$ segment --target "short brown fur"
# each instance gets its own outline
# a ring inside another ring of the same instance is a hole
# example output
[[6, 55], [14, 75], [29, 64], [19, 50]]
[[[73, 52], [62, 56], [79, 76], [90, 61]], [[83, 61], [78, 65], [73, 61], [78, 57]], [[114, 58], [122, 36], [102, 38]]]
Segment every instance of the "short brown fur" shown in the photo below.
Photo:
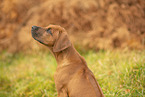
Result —
[[[32, 36], [38, 41], [45, 44], [50, 50], [56, 59], [58, 65], [54, 76], [56, 88], [58, 93], [58, 97], [104, 97], [103, 93], [100, 87], [93, 74], [87, 66], [87, 64], [83, 57], [77, 52], [70, 41], [66, 32], [65, 29], [59, 26], [55, 25], [49, 25], [48, 27], [44, 28], [38, 27], [45, 30], [49, 28], [51, 28], [52, 36], [50, 35], [48, 35], [49, 39], [48, 38], [46, 42], [46, 38], [43, 36], [47, 36], [46, 31], [41, 30], [35, 31], [33, 30], [32, 32]], [[33, 35], [36, 33], [42, 33], [41, 38], [38, 34], [37, 36]]]

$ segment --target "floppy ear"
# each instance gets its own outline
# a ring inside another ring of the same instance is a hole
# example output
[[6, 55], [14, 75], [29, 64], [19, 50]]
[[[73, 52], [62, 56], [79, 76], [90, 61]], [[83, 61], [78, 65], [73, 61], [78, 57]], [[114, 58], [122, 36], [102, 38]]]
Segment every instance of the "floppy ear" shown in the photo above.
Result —
[[67, 34], [64, 32], [59, 32], [59, 36], [55, 43], [53, 48], [53, 52], [59, 52], [69, 47], [70, 45], [71, 47], [71, 43], [69, 39]]

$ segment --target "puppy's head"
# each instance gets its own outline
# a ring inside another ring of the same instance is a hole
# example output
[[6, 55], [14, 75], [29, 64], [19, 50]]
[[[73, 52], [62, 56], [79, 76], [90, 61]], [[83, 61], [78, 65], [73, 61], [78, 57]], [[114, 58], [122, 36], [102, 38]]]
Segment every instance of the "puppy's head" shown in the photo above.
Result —
[[61, 27], [57, 25], [49, 25], [48, 27], [44, 27], [32, 26], [31, 33], [32, 33], [32, 37], [39, 42], [49, 47], [53, 47], [53, 52], [59, 52], [69, 47], [70, 45], [71, 47], [71, 43], [68, 37], [67, 33], [64, 28]]

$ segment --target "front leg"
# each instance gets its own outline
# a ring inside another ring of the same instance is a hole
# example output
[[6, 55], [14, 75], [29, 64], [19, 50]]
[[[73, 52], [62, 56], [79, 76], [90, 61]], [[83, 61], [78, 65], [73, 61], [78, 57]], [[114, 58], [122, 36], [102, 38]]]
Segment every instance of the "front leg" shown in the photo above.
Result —
[[58, 92], [58, 97], [69, 97], [67, 91], [64, 89], [60, 89], [62, 90]]

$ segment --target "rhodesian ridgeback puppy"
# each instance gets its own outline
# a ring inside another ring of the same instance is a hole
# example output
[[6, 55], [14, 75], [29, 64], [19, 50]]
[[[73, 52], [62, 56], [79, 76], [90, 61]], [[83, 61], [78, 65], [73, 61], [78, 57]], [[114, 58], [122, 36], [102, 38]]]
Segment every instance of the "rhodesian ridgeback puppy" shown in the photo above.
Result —
[[31, 29], [32, 35], [32, 36], [34, 39], [47, 46], [52, 53], [56, 59], [58, 65], [54, 76], [56, 88], [58, 93], [58, 97], [104, 97], [103, 93], [100, 87], [93, 74], [87, 66], [87, 64], [83, 57], [79, 54], [73, 46], [69, 39], [69, 38], [65, 29], [57, 25], [50, 25], [47, 27], [42, 27], [32, 26], [32, 31]]

